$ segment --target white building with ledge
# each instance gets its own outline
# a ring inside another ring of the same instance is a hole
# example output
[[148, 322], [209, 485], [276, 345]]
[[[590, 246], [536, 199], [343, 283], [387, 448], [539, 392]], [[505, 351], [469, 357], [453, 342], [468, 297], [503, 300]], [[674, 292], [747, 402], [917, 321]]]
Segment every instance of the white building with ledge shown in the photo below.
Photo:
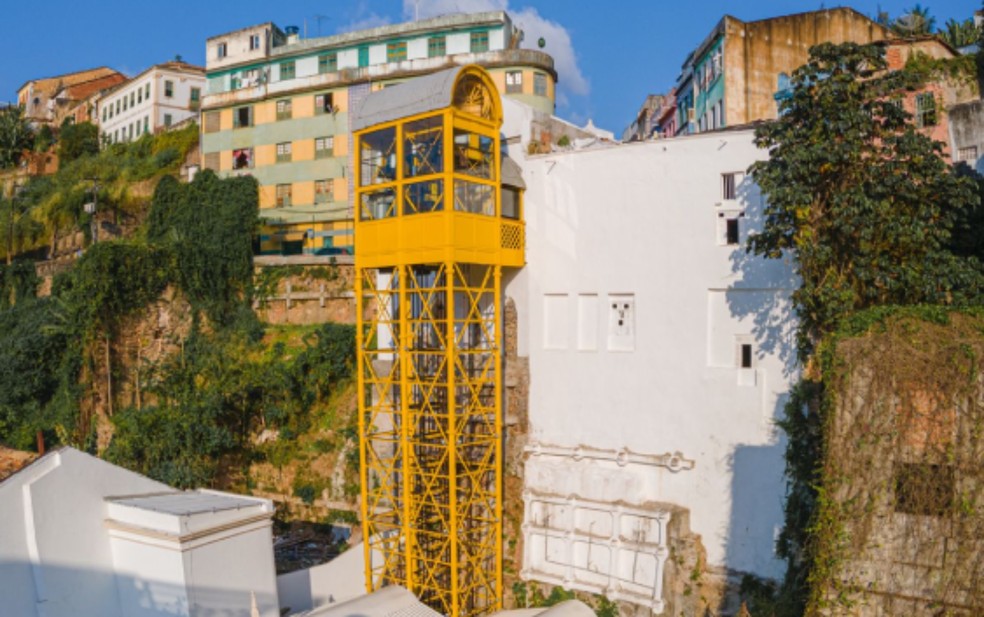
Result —
[[776, 425], [797, 370], [789, 294], [797, 285], [790, 263], [747, 255], [744, 242], [762, 225], [763, 197], [745, 171], [767, 154], [753, 145], [753, 129], [735, 129], [682, 138], [621, 145], [602, 145], [526, 157], [528, 112], [507, 102], [504, 134], [526, 182], [525, 207], [527, 263], [506, 285], [518, 313], [518, 355], [530, 358], [529, 444], [526, 450], [523, 578], [602, 594], [662, 611], [668, 527], [676, 517], [689, 516], [689, 528], [701, 537], [710, 571], [725, 577], [746, 573], [777, 579], [785, 571], [773, 548], [782, 523], [784, 448]]
[[198, 118], [206, 82], [204, 68], [176, 60], [152, 66], [135, 77], [111, 90], [100, 95], [95, 102], [94, 118], [99, 127], [100, 140], [104, 143], [116, 143], [132, 141], [145, 134], [153, 134], [188, 120]]

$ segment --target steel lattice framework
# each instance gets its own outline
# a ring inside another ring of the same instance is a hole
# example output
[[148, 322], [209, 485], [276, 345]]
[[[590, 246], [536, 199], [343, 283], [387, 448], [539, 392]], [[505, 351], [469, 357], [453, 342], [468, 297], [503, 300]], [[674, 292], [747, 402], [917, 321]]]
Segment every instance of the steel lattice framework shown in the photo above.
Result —
[[370, 590], [389, 584], [403, 584], [436, 610], [454, 617], [467, 617], [501, 609], [502, 573], [502, 380], [501, 269], [523, 265], [522, 219], [502, 216], [499, 178], [501, 107], [492, 79], [479, 67], [460, 68], [445, 107], [382, 122], [356, 132], [356, 295], [358, 303], [358, 356], [361, 481], [367, 584]]

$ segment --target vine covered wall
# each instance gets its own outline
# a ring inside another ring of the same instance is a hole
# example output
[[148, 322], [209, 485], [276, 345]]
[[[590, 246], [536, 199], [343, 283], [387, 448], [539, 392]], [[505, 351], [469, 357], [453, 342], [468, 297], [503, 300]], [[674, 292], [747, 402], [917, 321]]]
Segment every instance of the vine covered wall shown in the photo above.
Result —
[[984, 425], [984, 311], [957, 311], [940, 307], [878, 308], [855, 316], [822, 346], [820, 353], [825, 392], [821, 414], [825, 438], [817, 512], [811, 531], [814, 563], [808, 614], [837, 615], [967, 616], [984, 614], [984, 447], [981, 437]]

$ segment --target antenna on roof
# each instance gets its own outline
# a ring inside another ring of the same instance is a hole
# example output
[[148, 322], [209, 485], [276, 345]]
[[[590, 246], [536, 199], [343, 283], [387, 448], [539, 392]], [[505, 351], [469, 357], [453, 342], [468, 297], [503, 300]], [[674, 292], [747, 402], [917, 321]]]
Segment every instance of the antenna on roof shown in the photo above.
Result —
[[330, 20], [331, 18], [330, 16], [319, 14], [317, 14], [312, 17], [316, 21], [318, 33], [319, 38], [321, 35], [321, 22], [324, 20]]

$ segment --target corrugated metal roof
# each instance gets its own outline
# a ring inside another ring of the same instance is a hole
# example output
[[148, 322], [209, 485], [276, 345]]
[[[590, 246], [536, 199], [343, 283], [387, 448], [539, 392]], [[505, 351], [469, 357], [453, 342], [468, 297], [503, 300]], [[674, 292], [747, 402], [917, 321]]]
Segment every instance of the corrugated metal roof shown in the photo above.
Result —
[[405, 117], [437, 110], [448, 106], [452, 103], [453, 88], [458, 75], [464, 67], [455, 67], [413, 79], [406, 82], [370, 93], [354, 111], [352, 122], [352, 130], [357, 131], [374, 125], [393, 121]]
[[255, 499], [231, 495], [197, 491], [187, 491], [116, 497], [109, 497], [105, 501], [136, 508], [180, 516], [238, 509], [258, 506], [262, 503]]

